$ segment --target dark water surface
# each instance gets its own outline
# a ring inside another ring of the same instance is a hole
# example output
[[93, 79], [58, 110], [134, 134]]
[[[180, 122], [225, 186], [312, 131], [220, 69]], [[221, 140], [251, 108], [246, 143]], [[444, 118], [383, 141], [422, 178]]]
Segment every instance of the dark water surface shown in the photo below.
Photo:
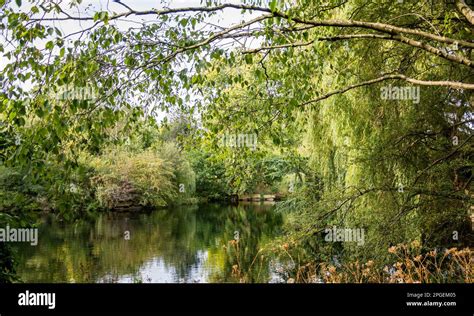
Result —
[[[161, 283], [174, 282], [238, 282], [244, 280], [248, 282], [278, 282], [278, 277], [272, 270], [273, 263], [263, 259], [258, 253], [259, 249], [280, 233], [282, 217], [274, 212], [272, 205], [254, 204], [232, 206], [210, 205], [179, 207], [147, 213], [113, 213], [100, 215], [95, 221], [82, 221], [78, 223], [68, 224], [47, 218], [39, 227], [38, 246], [24, 245], [16, 247], [18, 263], [17, 272], [23, 282], [157, 282]], [[239, 243], [228, 242], [238, 237]], [[130, 239], [126, 241], [128, 231]]]

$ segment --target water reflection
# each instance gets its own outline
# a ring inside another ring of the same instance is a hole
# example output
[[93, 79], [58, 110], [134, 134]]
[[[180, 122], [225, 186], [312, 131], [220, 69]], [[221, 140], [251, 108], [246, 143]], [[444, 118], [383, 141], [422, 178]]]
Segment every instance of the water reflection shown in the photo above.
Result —
[[[281, 215], [273, 213], [269, 205], [250, 204], [235, 206], [210, 205], [189, 207], [178, 207], [171, 210], [159, 210], [146, 214], [110, 214], [102, 215], [93, 222], [82, 222], [74, 224], [64, 224], [50, 219], [45, 221], [39, 229], [39, 244], [35, 247], [21, 245], [17, 247], [18, 271], [21, 280], [27, 282], [242, 282], [268, 282], [272, 277], [268, 262], [259, 255], [259, 248], [279, 233], [282, 222]], [[237, 236], [238, 241], [228, 243]], [[128, 231], [130, 239], [126, 241]]]

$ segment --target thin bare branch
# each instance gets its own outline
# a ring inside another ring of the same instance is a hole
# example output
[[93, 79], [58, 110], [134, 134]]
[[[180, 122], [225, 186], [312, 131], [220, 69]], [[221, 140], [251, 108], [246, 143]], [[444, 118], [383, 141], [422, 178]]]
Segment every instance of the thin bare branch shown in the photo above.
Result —
[[377, 83], [388, 80], [403, 80], [417, 85], [430, 86], [442, 86], [451, 88], [455, 89], [459, 89], [474, 90], [474, 84], [470, 84], [466, 83], [450, 81], [427, 81], [410, 78], [404, 75], [400, 74], [391, 74], [370, 80], [347, 86], [343, 88], [330, 92], [319, 97], [315, 99], [305, 102], [301, 104], [303, 106], [321, 101], [330, 97], [337, 94], [342, 94], [346, 92], [359, 87], [371, 85]]
[[363, 34], [352, 34], [348, 35], [341, 35], [333, 36], [319, 37], [307, 42], [293, 43], [271, 46], [265, 46], [245, 51], [242, 53], [247, 54], [256, 53], [265, 50], [280, 49], [294, 47], [302, 47], [311, 45], [317, 41], [333, 41], [353, 39], [376, 39], [391, 40], [401, 42], [416, 48], [418, 48], [445, 59], [454, 62], [474, 68], [474, 62], [462, 56], [439, 49], [427, 44], [399, 35]]
[[[474, 48], [474, 43], [462, 40], [459, 40], [414, 29], [406, 28], [384, 23], [349, 20], [308, 20], [277, 11], [272, 11], [268, 8], [250, 5], [238, 4], [223, 4], [218, 6], [208, 7], [194, 7], [168, 8], [161, 10], [151, 10], [141, 11], [133, 10], [109, 16], [109, 20], [125, 17], [132, 15], [142, 16], [147, 15], [166, 15], [178, 13], [207, 12], [215, 12], [229, 8], [270, 13], [273, 17], [280, 17], [300, 24], [311, 25], [316, 27], [321, 26], [343, 27], [341, 28], [351, 27], [369, 29], [390, 34], [408, 34], [422, 37], [439, 42], [450, 44], [457, 44], [464, 47]], [[93, 17], [76, 17], [71, 15], [64, 17], [36, 18], [31, 18], [32, 21], [49, 21], [72, 20], [93, 20]]]

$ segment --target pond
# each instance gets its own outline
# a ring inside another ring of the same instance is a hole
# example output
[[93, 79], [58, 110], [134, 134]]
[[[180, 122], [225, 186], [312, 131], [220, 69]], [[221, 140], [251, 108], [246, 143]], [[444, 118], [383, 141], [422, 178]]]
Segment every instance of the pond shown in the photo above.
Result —
[[92, 221], [83, 221], [71, 224], [61, 222], [48, 217], [38, 227], [39, 235], [37, 247], [25, 244], [16, 246], [17, 270], [22, 282], [103, 283], [146, 283], [150, 282], [155, 283], [260, 282], [281, 282], [274, 270], [275, 263], [262, 257], [259, 250], [280, 234], [283, 221], [281, 214], [275, 213], [272, 205], [262, 204], [250, 204], [234, 206], [209, 204], [197, 206], [183, 206], [144, 213], [104, 213]]

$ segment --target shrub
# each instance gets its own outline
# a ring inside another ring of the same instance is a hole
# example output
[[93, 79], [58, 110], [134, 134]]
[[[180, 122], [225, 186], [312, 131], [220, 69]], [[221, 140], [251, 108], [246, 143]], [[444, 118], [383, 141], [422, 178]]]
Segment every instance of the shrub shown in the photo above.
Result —
[[134, 154], [118, 150], [112, 150], [102, 156], [92, 159], [91, 164], [95, 168], [96, 175], [92, 178], [92, 182], [96, 189], [96, 196], [101, 206], [110, 209], [134, 206], [167, 206], [177, 195], [177, 189], [173, 182], [174, 176], [172, 165], [158, 156], [156, 152], [149, 150], [140, 153]]
[[11, 214], [22, 211], [23, 212], [34, 211], [42, 208], [41, 205], [39, 195], [45, 190], [40, 186], [31, 184], [28, 180], [27, 174], [14, 168], [8, 168], [0, 165], [0, 212], [5, 212]]

